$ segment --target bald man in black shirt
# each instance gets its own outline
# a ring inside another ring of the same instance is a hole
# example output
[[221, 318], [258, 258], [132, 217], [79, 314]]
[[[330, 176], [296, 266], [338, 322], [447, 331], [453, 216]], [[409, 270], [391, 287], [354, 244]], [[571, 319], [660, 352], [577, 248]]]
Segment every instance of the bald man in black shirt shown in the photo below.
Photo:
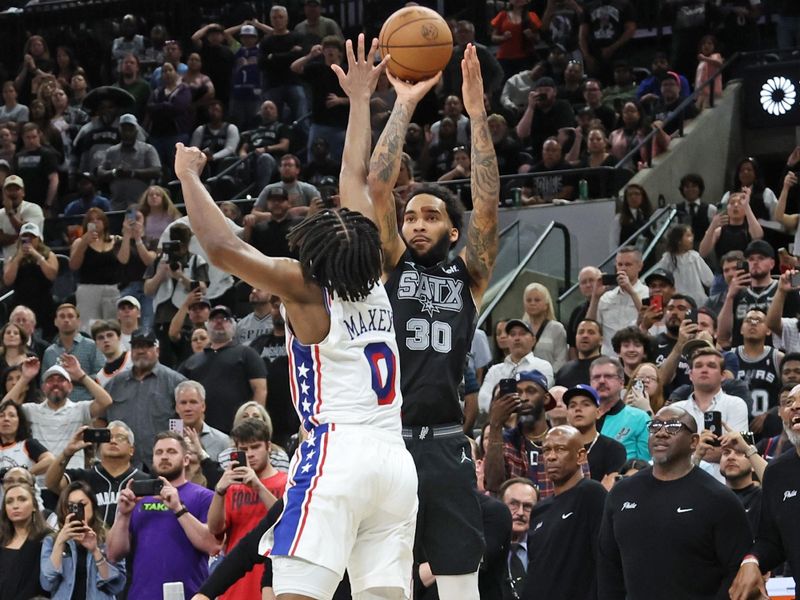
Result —
[[751, 536], [744, 508], [735, 495], [711, 476], [692, 464], [691, 457], [699, 441], [696, 422], [692, 416], [679, 407], [668, 406], [660, 409], [649, 426], [649, 447], [653, 460], [653, 466], [619, 482], [607, 496], [599, 540], [598, 563], [598, 598], [602, 600], [707, 600], [727, 598], [727, 592], [742, 556], [750, 545]]
[[551, 600], [594, 600], [596, 596], [596, 578], [597, 538], [602, 516], [606, 492], [601, 484], [583, 476], [581, 465], [588, 457], [578, 430], [570, 425], [551, 428], [544, 439], [542, 455], [547, 473], [554, 486], [554, 495], [543, 500], [535, 506], [530, 518], [530, 530], [527, 547], [529, 563], [522, 600], [546, 599]]

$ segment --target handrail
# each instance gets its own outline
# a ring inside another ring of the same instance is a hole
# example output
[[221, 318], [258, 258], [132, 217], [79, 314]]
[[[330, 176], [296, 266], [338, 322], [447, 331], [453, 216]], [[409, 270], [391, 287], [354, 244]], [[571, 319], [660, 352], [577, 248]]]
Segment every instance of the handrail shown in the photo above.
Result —
[[[723, 71], [727, 70], [732, 64], [740, 59], [741, 53], [737, 52], [732, 56], [702, 84], [691, 94], [680, 103], [676, 109], [671, 112], [663, 123], [665, 126], [671, 123], [680, 116], [681, 120], [679, 130], [682, 137], [684, 120], [682, 116], [684, 109], [696, 101], [699, 92], [710, 86], [710, 94], [709, 99], [711, 108], [714, 106], [714, 89], [713, 84], [718, 76], [722, 75]], [[651, 143], [658, 130], [654, 128], [612, 168], [616, 169], [621, 167], [630, 161], [640, 153], [642, 147]], [[647, 158], [648, 166], [652, 166], [652, 153], [648, 153]], [[636, 164], [635, 161], [630, 164]]]
[[[657, 209], [646, 223], [625, 240], [620, 246], [625, 246], [630, 244], [645, 231], [650, 228], [667, 212], [678, 212], [674, 207], [663, 207]], [[578, 288], [579, 283], [575, 283], [557, 298], [556, 303], [560, 304]], [[597, 264], [603, 265], [616, 255], [617, 248], [603, 260]], [[673, 217], [671, 214], [667, 222], [670, 222]], [[643, 260], [646, 258], [643, 253]]]
[[506, 279], [505, 283], [488, 304], [483, 307], [478, 318], [477, 326], [481, 327], [487, 319], [501, 299], [514, 283], [519, 275], [553, 230], [557, 229], [561, 231], [564, 237], [565, 243], [565, 281], [568, 286], [571, 281], [571, 245], [568, 228], [564, 225], [555, 221], [551, 221], [525, 256], [514, 270], [510, 272]]
[[671, 225], [673, 220], [678, 212], [676, 207], [673, 206], [669, 208], [669, 215], [662, 225], [654, 235], [652, 239], [641, 255], [644, 262], [655, 248], [658, 242], [663, 235]]

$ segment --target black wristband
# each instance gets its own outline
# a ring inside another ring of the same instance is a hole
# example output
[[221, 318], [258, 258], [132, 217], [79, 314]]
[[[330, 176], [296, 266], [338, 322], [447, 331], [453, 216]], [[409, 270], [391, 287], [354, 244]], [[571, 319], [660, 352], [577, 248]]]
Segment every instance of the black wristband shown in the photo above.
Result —
[[185, 514], [189, 512], [185, 505], [181, 504], [181, 510], [177, 511], [175, 514], [176, 518], [178, 519], [184, 515]]

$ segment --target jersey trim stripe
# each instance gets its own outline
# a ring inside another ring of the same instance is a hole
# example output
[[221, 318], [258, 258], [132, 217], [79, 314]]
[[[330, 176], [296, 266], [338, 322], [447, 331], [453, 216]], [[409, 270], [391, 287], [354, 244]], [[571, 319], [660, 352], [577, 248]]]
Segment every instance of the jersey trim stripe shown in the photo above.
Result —
[[[316, 399], [313, 414], [320, 414], [323, 401], [322, 394], [322, 361], [320, 357], [320, 350], [318, 345], [314, 345], [314, 367], [316, 375], [314, 383], [315, 383], [315, 387], [314, 391]], [[311, 419], [317, 426], [319, 423], [313, 415]]]
[[285, 493], [285, 507], [274, 527], [272, 548], [268, 549], [264, 555], [293, 555], [302, 535], [313, 493], [322, 474], [327, 451], [327, 443], [329, 432], [334, 430], [334, 425], [323, 425], [312, 430], [307, 439], [299, 448], [299, 457], [290, 476]]

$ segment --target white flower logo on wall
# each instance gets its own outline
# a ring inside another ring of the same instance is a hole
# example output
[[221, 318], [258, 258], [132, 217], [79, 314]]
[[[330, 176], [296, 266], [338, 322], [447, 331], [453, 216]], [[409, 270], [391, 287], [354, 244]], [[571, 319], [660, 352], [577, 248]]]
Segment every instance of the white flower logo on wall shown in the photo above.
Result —
[[796, 90], [794, 84], [788, 79], [782, 76], [779, 76], [768, 79], [761, 88], [760, 96], [761, 104], [764, 110], [771, 115], [776, 116], [780, 116], [785, 114], [794, 106], [796, 99]]

